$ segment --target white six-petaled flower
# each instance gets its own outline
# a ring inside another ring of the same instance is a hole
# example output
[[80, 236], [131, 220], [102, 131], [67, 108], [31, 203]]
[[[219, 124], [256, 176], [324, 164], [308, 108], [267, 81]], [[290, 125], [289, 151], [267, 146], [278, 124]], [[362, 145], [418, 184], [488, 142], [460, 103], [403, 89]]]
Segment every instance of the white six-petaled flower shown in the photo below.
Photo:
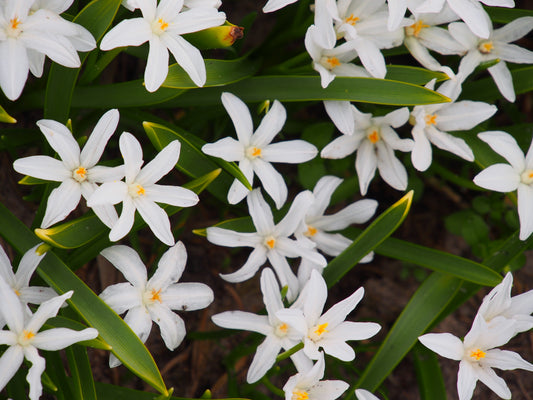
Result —
[[39, 355], [38, 350], [53, 351], [59, 350], [78, 342], [96, 338], [98, 334], [97, 329], [89, 328], [78, 331], [66, 328], [54, 328], [39, 332], [44, 323], [49, 319], [56, 316], [57, 312], [64, 302], [72, 296], [73, 292], [71, 291], [42, 303], [34, 314], [29, 316], [13, 290], [0, 277], [0, 313], [7, 323], [9, 330], [0, 330], [0, 344], [9, 346], [0, 358], [0, 391], [4, 388], [18, 370], [25, 357], [32, 365], [28, 370], [27, 380], [30, 386], [29, 399], [36, 400], [42, 395], [41, 376], [45, 369], [45, 359]]
[[[276, 100], [254, 133], [253, 124], [251, 115], [245, 103], [233, 94], [225, 92], [220, 98], [234, 125], [237, 136], [237, 140], [230, 137], [223, 138], [214, 143], [207, 144], [202, 147], [202, 151], [206, 154], [224, 159], [226, 161], [239, 161], [239, 167], [249, 183], [253, 184], [254, 172], [258, 176], [265, 190], [275, 202], [278, 209], [282, 207], [287, 197], [287, 187], [282, 175], [270, 164], [274, 162], [289, 163], [302, 163], [315, 157], [317, 153], [316, 147], [304, 140], [292, 140], [271, 144], [272, 139], [281, 131], [286, 119], [286, 111], [282, 104]], [[246, 197], [250, 191], [236, 178], [228, 193], [228, 200], [230, 204], [236, 204]]]
[[[147, 272], [144, 264], [137, 253], [129, 247], [120, 245], [105, 249], [100, 253], [115, 266], [124, 276], [129, 281], [109, 286], [99, 295], [118, 315], [127, 311], [124, 320], [144, 343], [147, 339], [152, 327], [152, 320], [158, 324], [165, 344], [170, 350], [174, 350], [182, 341], [186, 333], [184, 321], [171, 310], [192, 311], [207, 307], [214, 300], [213, 292], [207, 285], [200, 283], [177, 283], [184, 271], [187, 255], [183, 242], [178, 242], [165, 252], [158, 263], [158, 267], [150, 279], [147, 279]], [[114, 367], [120, 364], [117, 358], [110, 355], [110, 366]]]
[[116, 204], [122, 202], [122, 214], [112, 227], [109, 237], [111, 241], [117, 241], [126, 235], [133, 226], [136, 209], [157, 238], [171, 247], [175, 242], [170, 226], [168, 215], [156, 202], [182, 207], [189, 207], [195, 205], [199, 200], [197, 195], [190, 190], [176, 186], [155, 184], [174, 167], [179, 159], [181, 144], [176, 140], [167, 145], [155, 158], [141, 169], [143, 162], [143, 155], [141, 145], [135, 137], [127, 132], [123, 132], [119, 141], [120, 150], [124, 160], [125, 181], [104, 182], [92, 195], [86, 203], [91, 207], [99, 206], [107, 204]]
[[507, 133], [502, 131], [488, 131], [478, 134], [478, 137], [489, 145], [493, 150], [507, 160], [510, 164], [498, 163], [490, 166], [482, 171], [474, 177], [474, 183], [483, 188], [500, 192], [509, 192], [517, 190], [518, 206], [518, 212], [520, 223], [520, 240], [525, 240], [530, 236], [533, 231], [533, 141], [525, 157], [522, 151], [513, 137]]
[[[116, 129], [119, 119], [119, 112], [115, 109], [105, 113], [98, 122], [84, 147], [81, 151], [75, 138], [66, 126], [56, 121], [44, 119], [36, 122], [50, 145], [58, 154], [62, 160], [47, 156], [31, 156], [16, 160], [12, 166], [17, 172], [41, 179], [61, 182], [60, 186], [52, 191], [48, 198], [46, 211], [40, 228], [46, 228], [64, 219], [76, 208], [82, 196], [87, 200], [95, 191], [98, 183], [120, 179], [124, 176], [124, 170], [122, 166], [114, 168], [96, 165], [102, 154], [109, 139]], [[103, 223], [110, 227], [117, 222], [117, 215], [115, 209], [110, 205], [100, 205], [92, 208]]]
[[206, 79], [206, 73], [204, 61], [199, 50], [184, 39], [181, 35], [198, 31], [223, 24], [225, 20], [225, 14], [212, 7], [199, 7], [183, 10], [184, 0], [161, 0], [158, 5], [156, 0], [135, 0], [134, 5], [141, 9], [143, 17], [123, 20], [106, 34], [102, 40], [100, 48], [105, 51], [124, 46], [138, 46], [149, 41], [149, 50], [147, 64], [144, 77], [146, 89], [150, 92], [156, 91], [166, 79], [168, 71], [169, 50], [178, 63], [186, 72], [197, 86], [204, 86]]

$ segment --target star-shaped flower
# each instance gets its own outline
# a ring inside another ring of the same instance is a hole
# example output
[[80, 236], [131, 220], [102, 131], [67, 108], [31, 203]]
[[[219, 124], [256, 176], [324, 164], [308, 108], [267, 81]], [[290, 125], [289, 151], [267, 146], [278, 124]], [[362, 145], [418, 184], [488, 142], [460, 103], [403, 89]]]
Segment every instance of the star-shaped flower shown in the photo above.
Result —
[[197, 195], [190, 190], [176, 186], [155, 184], [176, 165], [179, 157], [181, 144], [176, 140], [167, 145], [155, 158], [141, 169], [143, 162], [143, 155], [141, 146], [137, 139], [127, 131], [120, 136], [119, 145], [124, 160], [125, 182], [121, 181], [107, 182], [101, 185], [93, 194], [87, 203], [90, 207], [111, 204], [123, 203], [121, 216], [113, 226], [109, 235], [110, 241], [117, 241], [126, 235], [133, 226], [135, 210], [138, 210], [141, 216], [158, 239], [171, 247], [175, 242], [170, 227], [170, 223], [166, 212], [155, 202], [181, 207], [189, 207], [195, 205], [199, 200]]
[[59, 350], [78, 342], [93, 339], [98, 336], [98, 331], [92, 328], [87, 328], [81, 331], [76, 331], [66, 328], [54, 328], [39, 332], [44, 323], [49, 319], [55, 316], [65, 300], [70, 298], [74, 292], [70, 291], [63, 295], [55, 297], [41, 304], [37, 311], [29, 317], [20, 302], [18, 297], [4, 280], [0, 277], [0, 313], [7, 323], [9, 330], [0, 330], [0, 344], [9, 346], [0, 358], [0, 390], [2, 390], [15, 374], [25, 358], [33, 365], [28, 370], [27, 380], [30, 385], [29, 399], [36, 400], [42, 395], [41, 376], [45, 369], [45, 359], [39, 355], [38, 350], [53, 351]]
[[[258, 176], [265, 190], [275, 202], [278, 209], [282, 207], [287, 197], [287, 187], [283, 178], [270, 163], [276, 162], [289, 163], [302, 163], [315, 157], [317, 153], [316, 147], [304, 140], [293, 140], [271, 144], [272, 139], [281, 131], [286, 119], [286, 112], [282, 104], [276, 100], [254, 133], [253, 124], [251, 115], [245, 103], [233, 94], [225, 92], [221, 98], [224, 106], [234, 124], [238, 140], [228, 137], [221, 139], [214, 143], [207, 144], [202, 147], [202, 151], [209, 155], [221, 158], [227, 161], [238, 161], [240, 169], [251, 184], [253, 183], [254, 173]], [[241, 182], [236, 179], [233, 183], [228, 193], [228, 200], [230, 204], [236, 204], [246, 197], [250, 191]]]
[[520, 240], [525, 240], [530, 236], [533, 230], [533, 141], [526, 156], [525, 156], [513, 137], [507, 133], [502, 131], [488, 131], [478, 134], [478, 137], [489, 145], [495, 152], [499, 154], [507, 160], [510, 164], [498, 163], [490, 166], [482, 171], [473, 178], [475, 184], [486, 189], [501, 192], [509, 192], [517, 190], [518, 206], [518, 212], [520, 224]]
[[[68, 128], [57, 121], [44, 119], [36, 122], [50, 145], [59, 154], [61, 160], [46, 156], [31, 156], [16, 160], [13, 165], [14, 169], [19, 173], [45, 180], [61, 182], [60, 186], [52, 191], [48, 199], [45, 215], [41, 224], [41, 228], [46, 228], [64, 219], [76, 208], [82, 196], [87, 200], [95, 192], [98, 183], [120, 179], [124, 176], [123, 166], [113, 168], [96, 165], [100, 158], [110, 137], [114, 132], [119, 120], [119, 112], [115, 109], [107, 112], [101, 117], [82, 150]], [[111, 205], [93, 207], [94, 213], [110, 228], [117, 220], [117, 215], [115, 210]]]
[[[158, 324], [165, 344], [170, 350], [174, 350], [182, 341], [186, 334], [185, 325], [182, 319], [170, 310], [192, 311], [207, 307], [213, 300], [214, 296], [212, 291], [207, 285], [200, 283], [177, 283], [181, 276], [185, 267], [187, 256], [185, 248], [182, 242], [178, 242], [165, 252], [158, 263], [158, 267], [150, 279], [147, 279], [147, 272], [144, 264], [137, 253], [129, 247], [120, 245], [105, 249], [100, 253], [115, 266], [124, 276], [129, 281], [109, 286], [100, 295], [101, 299], [105, 302], [118, 314], [127, 313], [124, 320], [144, 343], [147, 339], [152, 327], [152, 320]], [[120, 364], [116, 357], [110, 356], [110, 366], [114, 367]]]
[[199, 50], [184, 39], [181, 35], [198, 31], [223, 24], [226, 18], [224, 13], [213, 7], [200, 7], [183, 10], [184, 0], [162, 0], [158, 5], [156, 0], [136, 0], [134, 5], [141, 9], [143, 17], [123, 20], [106, 34], [100, 43], [100, 48], [105, 51], [124, 46], [138, 46], [149, 41], [149, 53], [144, 77], [146, 89], [150, 92], [156, 91], [167, 77], [169, 53], [170, 51], [178, 63], [187, 73], [196, 85], [203, 86], [206, 80], [206, 73], [204, 61]]

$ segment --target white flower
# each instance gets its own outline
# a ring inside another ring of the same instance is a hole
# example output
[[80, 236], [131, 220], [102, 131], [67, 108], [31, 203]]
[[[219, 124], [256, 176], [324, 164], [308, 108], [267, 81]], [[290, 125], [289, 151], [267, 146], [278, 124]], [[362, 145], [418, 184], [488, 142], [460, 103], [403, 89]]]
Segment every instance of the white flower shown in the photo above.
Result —
[[345, 342], [351, 340], [363, 340], [374, 336], [381, 328], [379, 324], [368, 322], [352, 322], [344, 321], [346, 317], [357, 305], [364, 295], [364, 288], [360, 288], [347, 298], [336, 304], [323, 314], [322, 313], [327, 298], [328, 290], [323, 277], [314, 269], [310, 279], [302, 291], [297, 301], [302, 305], [303, 313], [299, 310], [279, 310], [276, 315], [279, 319], [300, 332], [304, 335], [304, 352], [310, 359], [320, 359], [319, 347], [323, 349], [325, 353], [344, 361], [352, 361], [355, 357], [355, 351]]
[[473, 178], [475, 184], [486, 189], [501, 192], [509, 192], [517, 190], [518, 206], [518, 212], [520, 223], [520, 240], [525, 240], [530, 236], [533, 230], [533, 142], [526, 156], [525, 156], [513, 137], [507, 133], [502, 131], [489, 131], [478, 134], [478, 137], [485, 142], [497, 153], [506, 159], [510, 165], [502, 163], [492, 165], [482, 171]]
[[491, 24], [489, 16], [480, 3], [490, 6], [510, 7], [514, 7], [514, 0], [431, 0], [426, 0], [413, 10], [414, 14], [427, 13], [437, 13], [441, 12], [446, 2], [452, 10], [463, 20], [468, 27], [470, 32], [481, 38], [488, 38]]
[[[258, 347], [247, 374], [247, 383], [254, 383], [263, 377], [274, 364], [277, 356], [281, 349], [288, 350], [300, 342], [302, 338], [301, 333], [296, 331], [278, 319], [275, 314], [279, 310], [284, 309], [279, 286], [271, 269], [266, 268], [262, 271], [260, 280], [263, 299], [268, 316], [239, 311], [228, 311], [211, 316], [214, 323], [219, 326], [230, 329], [238, 329], [257, 332], [265, 336], [265, 339]], [[297, 365], [307, 364], [302, 357], [306, 358], [302, 352], [298, 352], [291, 357]]]
[[178, 63], [187, 73], [196, 85], [203, 86], [206, 80], [206, 73], [204, 61], [199, 50], [183, 39], [181, 35], [221, 25], [225, 20], [225, 13], [219, 12], [216, 8], [204, 7], [182, 10], [184, 0], [163, 0], [157, 5], [157, 0], [136, 0], [132, 6], [136, 6], [141, 9], [143, 17], [123, 20], [105, 35], [100, 45], [101, 50], [110, 50], [114, 48], [126, 46], [138, 46], [149, 41], [149, 53], [144, 77], [146, 89], [150, 92], [156, 91], [167, 77], [169, 53], [170, 51]]
[[[220, 98], [234, 125], [237, 135], [237, 140], [227, 137], [203, 146], [202, 151], [206, 154], [224, 159], [226, 161], [239, 161], [239, 167], [249, 182], [253, 184], [254, 172], [258, 176], [265, 190], [275, 202], [278, 209], [282, 207], [287, 197], [287, 188], [283, 178], [270, 164], [274, 162], [291, 163], [302, 163], [315, 157], [317, 153], [316, 147], [304, 140], [293, 140], [271, 144], [272, 139], [281, 131], [286, 119], [286, 112], [282, 104], [276, 100], [254, 133], [253, 124], [251, 115], [245, 103], [231, 93], [224, 92]], [[249, 191], [240, 181], [235, 180], [228, 193], [228, 200], [230, 204], [236, 204], [246, 197]]]
[[[48, 300], [57, 295], [55, 291], [49, 287], [33, 286], [29, 286], [30, 279], [41, 260], [46, 253], [37, 251], [39, 247], [42, 243], [39, 244], [29, 249], [23, 256], [15, 274], [7, 256], [3, 248], [0, 245], [0, 277], [12, 290], [18, 297], [22, 304], [30, 303], [33, 304], [40, 304]], [[5, 324], [1, 313], [0, 312], [0, 328]]]
[[216, 227], [207, 228], [207, 239], [212, 243], [223, 246], [234, 247], [253, 247], [254, 249], [243, 266], [231, 274], [221, 274], [222, 278], [230, 282], [241, 282], [251, 278], [268, 259], [275, 271], [282, 286], [288, 286], [287, 298], [292, 301], [297, 296], [299, 285], [297, 279], [288, 263], [286, 258], [302, 257], [322, 266], [328, 264], [323, 256], [307, 243], [303, 243], [289, 238], [301, 223], [306, 212], [313, 200], [313, 195], [307, 190], [297, 195], [286, 215], [278, 224], [274, 225], [273, 215], [267, 203], [263, 198], [259, 189], [255, 189], [248, 195], [247, 200], [249, 212], [257, 231], [252, 233], [244, 233]]
[[40, 332], [38, 331], [48, 319], [55, 317], [59, 309], [63, 305], [64, 301], [72, 296], [73, 292], [69, 291], [63, 295], [55, 297], [41, 304], [35, 314], [28, 318], [18, 298], [6, 283], [0, 278], [0, 311], [7, 323], [9, 330], [0, 331], [0, 344], [9, 346], [0, 358], [0, 390], [2, 390], [15, 374], [25, 358], [33, 365], [28, 370], [27, 380], [30, 386], [29, 399], [36, 400], [41, 396], [42, 392], [41, 376], [45, 369], [45, 359], [40, 356], [38, 350], [55, 351], [62, 349], [80, 341], [91, 340], [98, 336], [97, 330], [90, 328], [79, 331], [63, 328], [55, 328]]
[[516, 333], [527, 331], [533, 328], [533, 316], [530, 315], [533, 313], [533, 290], [511, 297], [511, 290], [513, 282], [513, 276], [509, 271], [500, 284], [494, 287], [489, 294], [485, 296], [478, 312], [490, 326], [494, 323], [501, 323], [501, 318], [496, 317], [504, 317], [504, 321], [514, 323], [516, 329]]
[[[162, 337], [168, 349], [174, 350], [182, 341], [186, 334], [185, 325], [182, 319], [170, 310], [191, 311], [205, 308], [214, 300], [213, 292], [207, 285], [200, 283], [177, 283], [181, 276], [185, 267], [187, 256], [185, 248], [182, 242], [178, 242], [163, 254], [152, 277], [148, 281], [146, 268], [139, 256], [134, 250], [126, 246], [113, 246], [104, 250], [100, 253], [115, 266], [124, 276], [129, 281], [109, 286], [100, 295], [101, 299], [105, 302], [118, 314], [127, 313], [124, 320], [144, 343], [150, 333], [153, 321], [159, 325]], [[110, 359], [110, 366], [115, 367], [121, 363], [113, 355]]]
[[379, 398], [368, 391], [364, 389], [356, 389], [355, 392], [355, 394], [358, 400], [379, 400]]
[[334, 140], [321, 151], [321, 157], [335, 159], [343, 158], [357, 150], [356, 166], [361, 194], [365, 195], [377, 168], [381, 176], [389, 185], [398, 190], [404, 190], [407, 186], [407, 173], [404, 167], [394, 154], [394, 149], [406, 152], [411, 151], [413, 144], [412, 139], [400, 139], [393, 129], [401, 126], [406, 123], [409, 117], [409, 112], [406, 107], [393, 111], [382, 117], [372, 117], [372, 114], [362, 113], [347, 101], [324, 101], [325, 107], [328, 114], [336, 126], [344, 135]]
[[341, 396], [343, 392], [347, 390], [349, 386], [346, 382], [338, 380], [329, 380], [321, 381], [324, 375], [325, 365], [323, 352], [320, 356], [312, 368], [305, 372], [300, 372], [289, 378], [283, 388], [285, 392], [285, 400], [334, 400]]
[[33, 1], [29, 0], [5, 0], [0, 8], [0, 87], [8, 99], [15, 100], [19, 97], [24, 87], [30, 67], [37, 76], [40, 68], [36, 65], [40, 62], [34, 57], [35, 53], [45, 54], [57, 63], [70, 68], [76, 68], [80, 66], [80, 60], [75, 48], [67, 36], [72, 36], [72, 31], [62, 23], [56, 23], [55, 19], [49, 19], [49, 13], [42, 10], [30, 14], [30, 10]]
[[491, 26], [486, 36], [481, 36], [485, 39], [480, 39], [470, 32], [467, 28], [465, 24], [459, 22], [451, 23], [448, 28], [451, 35], [465, 47], [466, 54], [461, 61], [457, 76], [462, 80], [469, 76], [480, 63], [493, 60], [500, 60], [497, 64], [487, 68], [502, 95], [509, 101], [514, 102], [516, 97], [513, 85], [511, 73], [507, 67], [505, 61], [516, 63], [525, 63], [529, 64], [533, 63], [533, 52], [509, 43], [519, 39], [528, 34], [533, 28], [533, 17], [523, 17], [515, 20], [500, 28], [493, 31]]
[[264, 7], [263, 6], [263, 11], [264, 13], [268, 13], [276, 11], [284, 7], [297, 1], [298, 0], [268, 0]]
[[143, 163], [141, 146], [136, 137], [125, 131], [120, 137], [119, 145], [124, 161], [125, 181], [106, 182], [99, 187], [86, 203], [91, 207], [107, 204], [123, 203], [121, 216], [113, 226], [109, 235], [110, 241], [117, 241], [126, 235], [133, 225], [135, 212], [136, 209], [157, 238], [171, 247], [175, 242], [170, 228], [170, 223], [166, 212], [155, 202], [181, 207], [189, 207], [195, 205], [198, 201], [198, 196], [190, 190], [181, 187], [155, 184], [156, 182], [169, 172], [177, 163], [180, 153], [180, 142], [176, 140], [167, 145], [155, 158], [141, 169]]
[[[470, 162], [474, 160], [473, 152], [463, 139], [451, 135], [447, 131], [469, 130], [489, 118], [497, 111], [497, 107], [486, 103], [465, 100], [463, 101], [421, 106], [415, 106], [411, 114], [410, 122], [413, 126], [412, 132], [414, 143], [411, 155], [413, 166], [420, 171], [425, 171], [432, 163], [432, 152], [431, 143], [443, 150], [448, 151]], [[442, 94], [452, 98], [453, 85], [443, 85], [436, 91]], [[433, 79], [426, 87], [433, 90], [435, 83]]]
[[313, 68], [320, 74], [321, 80], [321, 85], [324, 89], [331, 83], [336, 76], [357, 77], [371, 77], [371, 75], [363, 68], [350, 63], [358, 56], [356, 52], [350, 44], [344, 43], [334, 48], [334, 43], [329, 47], [324, 47], [321, 40], [324, 36], [323, 30], [320, 30], [316, 25], [311, 25], [308, 29], [305, 36], [305, 45], [306, 49], [313, 61]]
[[467, 400], [471, 398], [478, 379], [503, 399], [511, 399], [511, 393], [504, 380], [496, 375], [492, 368], [497, 368], [503, 370], [521, 369], [533, 371], [533, 365], [526, 361], [518, 354], [514, 352], [502, 350], [495, 348], [504, 344], [515, 335], [514, 325], [506, 323], [494, 324], [489, 327], [482, 317], [478, 315], [475, 319], [471, 329], [464, 338], [464, 342], [450, 333], [424, 334], [418, 338], [422, 344], [443, 357], [460, 361], [458, 375], [457, 387], [460, 400]]
[[[32, 156], [16, 160], [13, 165], [17, 172], [41, 179], [61, 182], [60, 186], [52, 191], [48, 199], [45, 215], [41, 224], [41, 228], [46, 228], [65, 219], [78, 204], [82, 196], [87, 200], [95, 191], [98, 183], [120, 179], [125, 175], [122, 167], [113, 168], [96, 165], [100, 158], [109, 139], [116, 128], [119, 118], [119, 112], [115, 109], [105, 113], [99, 120], [82, 151], [73, 135], [65, 125], [53, 120], [39, 120], [37, 124], [50, 145], [60, 156], [61, 160], [46, 156]], [[116, 210], [110, 205], [93, 207], [94, 213], [110, 228], [117, 220]]]

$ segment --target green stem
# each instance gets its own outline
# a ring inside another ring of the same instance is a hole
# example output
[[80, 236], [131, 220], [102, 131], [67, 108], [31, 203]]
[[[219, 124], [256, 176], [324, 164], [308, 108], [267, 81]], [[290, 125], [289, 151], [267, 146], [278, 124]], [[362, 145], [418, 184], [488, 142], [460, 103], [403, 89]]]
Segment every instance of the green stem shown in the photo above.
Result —
[[262, 383], [273, 393], [283, 398], [285, 397], [285, 395], [284, 391], [272, 384], [266, 376], [264, 376], [261, 380]]
[[297, 352], [302, 349], [303, 349], [304, 345], [303, 341], [290, 349], [284, 352], [277, 356], [276, 361], [276, 363], [281, 361], [289, 357], [293, 354]]

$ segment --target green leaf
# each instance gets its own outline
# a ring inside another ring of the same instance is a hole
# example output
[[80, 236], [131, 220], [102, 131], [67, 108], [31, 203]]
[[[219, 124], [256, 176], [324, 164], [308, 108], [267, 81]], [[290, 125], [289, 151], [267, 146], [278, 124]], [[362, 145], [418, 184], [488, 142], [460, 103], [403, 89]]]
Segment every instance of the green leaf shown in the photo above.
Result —
[[[236, 231], [239, 232], [249, 232], [256, 231], [252, 221], [251, 217], [242, 217], [233, 219], [223, 221], [212, 226]], [[194, 234], [205, 237], [207, 237], [206, 228], [200, 228], [198, 229], [194, 229], [193, 232]]]
[[388, 65], [387, 70], [386, 79], [391, 80], [411, 83], [417, 85], [426, 85], [430, 80], [434, 79], [438, 82], [448, 80], [449, 78], [445, 73], [437, 71], [432, 71], [424, 68], [400, 65]]
[[343, 100], [401, 106], [409, 105], [442, 103], [451, 101], [447, 97], [423, 87], [403, 82], [382, 79], [366, 78], [336, 77], [327, 88], [321, 88], [320, 77], [302, 76], [263, 76], [245, 79], [222, 88], [208, 88], [201, 90], [193, 90], [169, 102], [165, 106], [206, 105], [219, 104], [222, 92], [231, 92], [246, 102], [260, 102], [266, 99], [275, 99], [286, 102], [300, 101]]
[[510, 22], [520, 17], [533, 16], [533, 10], [521, 9], [514, 8], [492, 7], [484, 7], [488, 13], [493, 23], [500, 23], [505, 24]]
[[[81, 68], [67, 68], [55, 63], [53, 63], [50, 69], [45, 96], [44, 113], [45, 118], [53, 119], [62, 123], [65, 123], [69, 117], [72, 95], [79, 72]], [[80, 24], [90, 31], [98, 42], [111, 24], [121, 4], [121, 0], [93, 0], [83, 8], [79, 14], [74, 18], [73, 22]], [[85, 53], [79, 57], [82, 65], [88, 54], [89, 53]]]
[[442, 374], [436, 354], [432, 351], [428, 349], [420, 343], [416, 343], [411, 352], [413, 358], [413, 362], [419, 388], [421, 400], [446, 400], [446, 391]]
[[233, 45], [235, 41], [242, 38], [244, 28], [237, 26], [226, 21], [224, 25], [213, 27], [196, 32], [183, 35], [185, 39], [197, 48], [202, 50], [211, 49], [217, 49], [229, 47]]
[[411, 205], [413, 194], [412, 190], [403, 197], [384, 212], [352, 242], [352, 244], [330, 262], [324, 270], [323, 276], [329, 288], [337, 282], [366, 255], [380, 244], [398, 228], [406, 217]]
[[9, 123], [16, 123], [17, 121], [17, 120], [9, 115], [1, 105], [0, 107], [0, 122]]
[[72, 377], [71, 384], [72, 390], [73, 388], [75, 398], [81, 400], [97, 400], [95, 386], [91, 368], [87, 354], [86, 348], [78, 345], [67, 347], [66, 352], [69, 366], [70, 376]]
[[[101, 222], [97, 216], [92, 214], [46, 229], [35, 229], [35, 234], [43, 241], [55, 247], [66, 249], [78, 248], [87, 245], [94, 240], [108, 234], [109, 228]], [[211, 172], [182, 186], [191, 190], [199, 195], [220, 173], [220, 169]], [[138, 215], [130, 232], [134, 232], [147, 225]], [[172, 215], [183, 208], [171, 206], [165, 204], [161, 207], [166, 210], [168, 215]], [[96, 254], [101, 250], [99, 249]]]
[[423, 283], [415, 293], [394, 324], [377, 352], [363, 372], [356, 386], [364, 388], [373, 392], [393, 370], [416, 342], [418, 337], [426, 331], [431, 324], [445, 308], [459, 289], [461, 285], [461, 281], [448, 275], [433, 272]]
[[[134, 373], [161, 393], [166, 394], [167, 390], [160, 373], [151, 355], [140, 340], [124, 321], [113, 312], [102, 300], [50, 250], [39, 264], [38, 273], [50, 287], [60, 294], [73, 290], [74, 292], [71, 298], [68, 302], [70, 307], [80, 315], [87, 324], [98, 330], [100, 337], [110, 345], [114, 354]], [[0, 233], [20, 255], [39, 242], [30, 230], [7, 209], [4, 205], [0, 203]]]
[[[189, 134], [186, 136], [177, 131], [171, 129], [159, 124], [148, 122], [143, 122], [143, 126], [148, 137], [156, 149], [160, 151], [167, 145], [174, 140], [179, 140], [181, 144], [180, 158], [178, 163], [177, 168], [188, 175], [196, 178], [206, 167], [212, 169], [213, 162], [233, 177], [237, 179], [246, 187], [252, 191], [252, 187], [242, 172], [234, 162], [227, 162], [217, 157], [207, 157], [200, 149], [206, 142]], [[194, 137], [196, 143], [188, 141]]]
[[[205, 60], [206, 72], [206, 82], [203, 87], [224, 86], [241, 80], [253, 75], [259, 69], [259, 62], [250, 60], [246, 56], [235, 60], [223, 60], [209, 59]], [[167, 77], [163, 83], [162, 87], [182, 89], [198, 89], [198, 87], [190, 78], [188, 74], [184, 71], [182, 67], [177, 64], [174, 64], [169, 67], [169, 71]]]

